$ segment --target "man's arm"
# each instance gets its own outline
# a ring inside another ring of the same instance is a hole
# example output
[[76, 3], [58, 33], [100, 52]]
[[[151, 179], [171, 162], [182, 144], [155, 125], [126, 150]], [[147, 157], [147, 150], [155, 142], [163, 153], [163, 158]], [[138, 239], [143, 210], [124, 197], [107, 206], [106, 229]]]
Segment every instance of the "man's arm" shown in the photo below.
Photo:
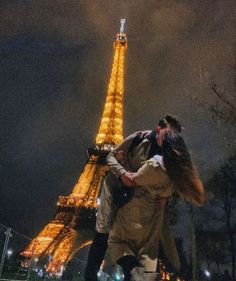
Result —
[[124, 157], [127, 157], [127, 154], [131, 145], [132, 145], [133, 140], [138, 134], [138, 132], [135, 133], [129, 136], [119, 145], [112, 151], [111, 151], [107, 157], [107, 163], [110, 169], [116, 176], [122, 180], [125, 185], [130, 186], [131, 186], [131, 176], [129, 172], [120, 164], [116, 157], [116, 154], [120, 151], [122, 151], [124, 153]]

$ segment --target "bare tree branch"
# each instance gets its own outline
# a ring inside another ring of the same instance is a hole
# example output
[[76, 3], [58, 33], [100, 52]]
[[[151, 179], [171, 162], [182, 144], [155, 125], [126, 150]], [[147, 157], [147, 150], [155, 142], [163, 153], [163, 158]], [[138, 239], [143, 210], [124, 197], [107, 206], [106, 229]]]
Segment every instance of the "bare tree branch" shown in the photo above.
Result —
[[217, 97], [222, 101], [223, 101], [224, 104], [229, 106], [233, 111], [233, 113], [235, 112], [236, 108], [231, 102], [227, 100], [225, 92], [221, 93], [218, 89], [217, 91], [217, 85], [214, 83], [213, 82], [210, 86], [210, 87]]

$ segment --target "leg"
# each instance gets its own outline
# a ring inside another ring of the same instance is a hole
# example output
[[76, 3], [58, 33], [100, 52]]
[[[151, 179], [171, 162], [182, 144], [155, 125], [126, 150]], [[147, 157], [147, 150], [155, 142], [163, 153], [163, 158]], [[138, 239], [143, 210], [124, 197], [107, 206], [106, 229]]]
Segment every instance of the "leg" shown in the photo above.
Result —
[[105, 234], [96, 232], [94, 239], [89, 252], [86, 270], [85, 273], [85, 280], [88, 281], [97, 281], [97, 274], [104, 258], [105, 253], [107, 248], [108, 234]]
[[108, 241], [108, 235], [114, 221], [114, 218], [116, 214], [116, 208], [113, 203], [112, 192], [112, 187], [116, 184], [116, 180], [117, 181], [112, 173], [108, 173], [104, 180], [102, 185], [101, 202], [98, 208], [96, 220], [96, 233], [92, 244], [90, 250], [88, 257], [87, 265], [85, 273], [85, 281], [97, 281], [97, 274], [104, 258], [107, 247]]
[[124, 280], [122, 281], [130, 281], [131, 279], [131, 272], [134, 268], [139, 266], [139, 264], [137, 260], [134, 256], [130, 255], [128, 255], [121, 258], [117, 261], [117, 265], [118, 263], [122, 268], [124, 275]]

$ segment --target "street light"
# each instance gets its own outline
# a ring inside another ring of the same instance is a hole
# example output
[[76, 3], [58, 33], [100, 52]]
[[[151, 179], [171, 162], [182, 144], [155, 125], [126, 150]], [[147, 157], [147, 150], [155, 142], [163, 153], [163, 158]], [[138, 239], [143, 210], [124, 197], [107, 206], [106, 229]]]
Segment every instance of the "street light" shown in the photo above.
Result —
[[13, 253], [13, 250], [12, 249], [8, 249], [7, 252], [7, 257], [10, 258], [10, 257]]
[[210, 278], [211, 277], [211, 273], [207, 270], [205, 270], [205, 274], [207, 278]]
[[118, 273], [120, 272], [116, 272], [115, 275], [115, 280], [118, 281], [123, 280], [124, 276], [125, 275]]

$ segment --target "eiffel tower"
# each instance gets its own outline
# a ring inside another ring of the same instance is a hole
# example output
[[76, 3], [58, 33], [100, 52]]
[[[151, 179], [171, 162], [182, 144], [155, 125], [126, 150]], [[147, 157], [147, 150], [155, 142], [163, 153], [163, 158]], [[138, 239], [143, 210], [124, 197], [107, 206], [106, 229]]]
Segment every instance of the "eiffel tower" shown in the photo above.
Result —
[[112, 68], [107, 92], [105, 104], [99, 129], [96, 138], [95, 145], [88, 149], [88, 158], [83, 171], [69, 196], [59, 196], [56, 215], [39, 233], [31, 242], [21, 254], [29, 260], [35, 260], [44, 263], [44, 267], [48, 273], [55, 275], [62, 273], [67, 264], [78, 251], [90, 243], [93, 233], [95, 222], [95, 214], [98, 203], [98, 199], [102, 182], [105, 174], [108, 169], [106, 162], [106, 157], [113, 148], [123, 140], [123, 107], [124, 85], [124, 71], [125, 55], [127, 48], [127, 37], [124, 31], [125, 18], [120, 20], [120, 31], [116, 36], [113, 44], [114, 48], [114, 52]]

